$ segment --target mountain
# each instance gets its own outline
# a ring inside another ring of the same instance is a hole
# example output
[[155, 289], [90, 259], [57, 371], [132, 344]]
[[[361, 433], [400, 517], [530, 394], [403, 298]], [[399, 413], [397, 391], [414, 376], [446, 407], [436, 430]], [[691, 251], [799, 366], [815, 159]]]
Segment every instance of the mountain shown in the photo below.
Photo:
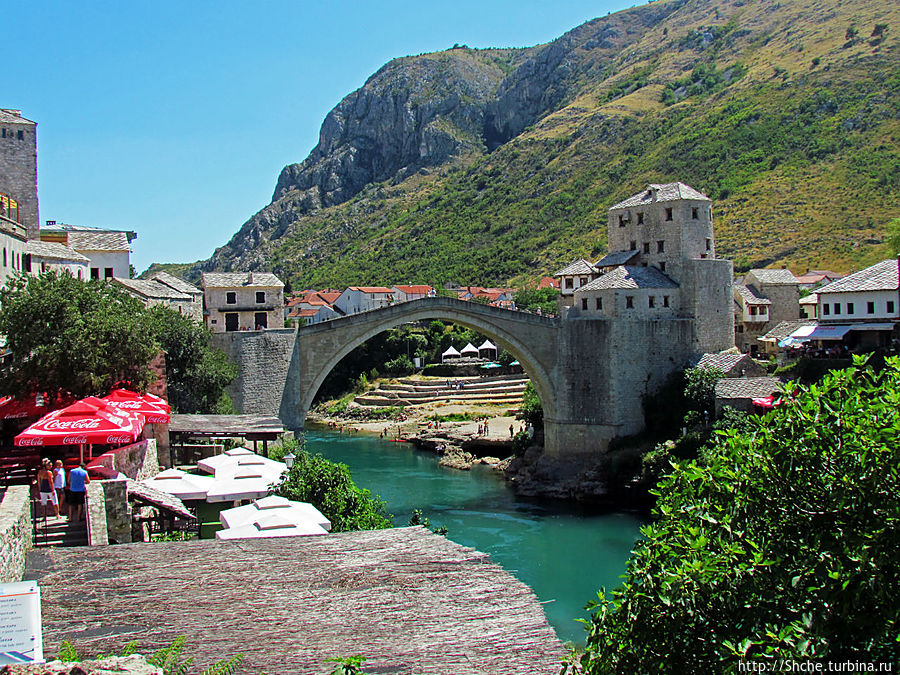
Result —
[[900, 5], [891, 0], [660, 0], [585, 23], [546, 45], [522, 49], [455, 49], [392, 60], [344, 99], [325, 117], [317, 146], [303, 162], [283, 168], [270, 204], [250, 218], [224, 247], [189, 269], [189, 276], [212, 270], [272, 269], [295, 286], [340, 286], [357, 283], [502, 283], [527, 280], [556, 270], [577, 257], [597, 258], [606, 249], [605, 209], [651, 182], [684, 181], [713, 198], [718, 252], [734, 260], [737, 270], [784, 263], [801, 272], [807, 267], [850, 270], [888, 256], [885, 225], [900, 214]]

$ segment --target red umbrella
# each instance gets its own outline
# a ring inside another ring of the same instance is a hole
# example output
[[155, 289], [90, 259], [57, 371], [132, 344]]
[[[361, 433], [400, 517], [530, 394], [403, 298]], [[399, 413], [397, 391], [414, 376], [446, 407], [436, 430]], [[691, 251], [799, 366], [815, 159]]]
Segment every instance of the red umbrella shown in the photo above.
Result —
[[149, 393], [141, 395], [125, 389], [116, 389], [100, 400], [118, 409], [143, 414], [147, 423], [170, 423], [170, 408], [164, 399]]
[[53, 399], [41, 394], [34, 394], [24, 398], [3, 397], [0, 401], [0, 419], [15, 419], [38, 418], [53, 410], [60, 408], [73, 402], [73, 398], [69, 394], [64, 397], [60, 395]]
[[49, 413], [15, 437], [15, 446], [22, 446], [105, 444], [124, 444], [136, 442], [145, 424], [143, 415], [117, 409], [94, 397], [87, 397], [65, 408]]

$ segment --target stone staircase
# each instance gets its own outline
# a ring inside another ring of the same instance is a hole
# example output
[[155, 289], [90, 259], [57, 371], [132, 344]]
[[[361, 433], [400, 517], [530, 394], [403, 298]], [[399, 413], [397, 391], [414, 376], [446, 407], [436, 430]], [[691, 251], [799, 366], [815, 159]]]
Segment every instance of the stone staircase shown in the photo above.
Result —
[[65, 517], [56, 518], [52, 516], [47, 518], [41, 517], [36, 519], [34, 523], [34, 547], [55, 546], [88, 546], [88, 541], [86, 524], [85, 520], [71, 522]]
[[492, 404], [517, 405], [521, 403], [524, 390], [529, 381], [525, 375], [506, 375], [493, 377], [470, 377], [415, 379], [402, 379], [392, 383], [384, 383], [375, 390], [356, 397], [355, 403], [364, 406], [382, 407], [397, 406], [413, 406], [437, 402], [467, 404]]

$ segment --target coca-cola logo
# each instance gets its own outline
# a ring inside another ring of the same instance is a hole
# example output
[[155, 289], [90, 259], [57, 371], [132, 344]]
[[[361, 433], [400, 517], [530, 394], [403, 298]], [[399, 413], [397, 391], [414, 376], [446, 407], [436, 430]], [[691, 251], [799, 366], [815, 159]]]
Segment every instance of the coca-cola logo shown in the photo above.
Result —
[[63, 444], [69, 445], [74, 444], [83, 444], [88, 442], [87, 436], [65, 436], [63, 439]]
[[118, 443], [128, 443], [133, 439], [128, 435], [108, 435], [106, 441], [107, 444]]
[[110, 404], [118, 408], [133, 409], [139, 409], [141, 406], [141, 404], [137, 402], [119, 402], [111, 401]]
[[48, 421], [43, 425], [46, 430], [52, 431], [81, 430], [97, 429], [100, 425], [101, 421], [97, 419], [85, 419], [67, 420], [53, 419]]
[[43, 439], [35, 437], [36, 438], [24, 438], [19, 441], [19, 446], [39, 446], [43, 445]]

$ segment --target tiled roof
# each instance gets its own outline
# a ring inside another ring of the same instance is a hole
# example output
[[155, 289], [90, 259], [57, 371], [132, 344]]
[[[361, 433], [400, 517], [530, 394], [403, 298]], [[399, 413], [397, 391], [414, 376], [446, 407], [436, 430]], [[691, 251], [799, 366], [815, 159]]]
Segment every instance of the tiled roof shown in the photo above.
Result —
[[[653, 203], [689, 199], [711, 201], [708, 197], [691, 187], [679, 182], [664, 184], [649, 184], [646, 189], [611, 207], [611, 209], [629, 208]], [[654, 190], [657, 194], [654, 200]]]
[[408, 295], [413, 294], [426, 294], [432, 291], [434, 289], [430, 286], [426, 285], [397, 285], [393, 287], [399, 290]]
[[584, 259], [578, 259], [553, 275], [555, 276], [595, 274], [597, 271], [591, 262]]
[[743, 300], [745, 300], [748, 304], [761, 305], [771, 305], [771, 300], [759, 294], [759, 293], [754, 287], [741, 284], [735, 284], [734, 288]]
[[597, 268], [624, 265], [639, 253], [637, 250], [628, 250], [624, 251], [611, 252], [593, 265]]
[[259, 272], [234, 272], [232, 273], [203, 273], [201, 285], [205, 288], [266, 287], [283, 287], [284, 284], [273, 273]]
[[560, 281], [552, 277], [545, 276], [540, 279], [538, 286], [539, 289], [548, 288], [553, 288], [560, 289]]
[[79, 231], [68, 231], [67, 236], [69, 247], [79, 251], [97, 251], [130, 252], [127, 235], [125, 232]]
[[197, 294], [202, 294], [202, 291], [198, 288], [180, 278], [165, 272], [159, 272], [153, 275], [152, 279], [156, 280], [172, 288], [188, 295]]
[[672, 279], [654, 267], [619, 266], [606, 273], [575, 291], [577, 292], [588, 290], [623, 289], [652, 288], [675, 288], [679, 287]]
[[190, 301], [192, 298], [191, 294], [183, 293], [167, 285], [155, 280], [148, 280], [116, 278], [113, 281], [123, 286], [128, 290], [138, 294], [147, 298], [163, 300], [185, 300]]
[[328, 304], [331, 305], [340, 297], [341, 293], [332, 291], [330, 292], [325, 292], [323, 291], [318, 293], [318, 296]]
[[759, 339], [764, 339], [778, 341], [788, 337], [799, 327], [807, 325], [816, 325], [816, 321], [812, 320], [798, 319], [779, 322], [770, 330], [763, 335], [759, 336]]
[[782, 385], [781, 381], [775, 378], [765, 377], [755, 378], [724, 378], [717, 381], [715, 389], [715, 395], [717, 399], [744, 399], [766, 397], [780, 390]]
[[187, 510], [182, 501], [177, 497], [164, 492], [149, 485], [145, 482], [141, 482], [130, 479], [127, 479], [127, 493], [129, 497], [145, 503], [147, 503], [170, 512], [181, 518], [192, 520], [196, 520], [196, 518], [191, 512]]
[[824, 286], [817, 291], [820, 295], [829, 293], [891, 290], [898, 290], [898, 260], [889, 259], [844, 277]]
[[751, 358], [746, 354], [723, 352], [718, 353], [707, 353], [702, 355], [696, 365], [697, 368], [702, 368], [717, 369], [726, 374], [742, 361]]
[[20, 124], [35, 125], [35, 122], [27, 119], [16, 113], [20, 113], [20, 111], [12, 111], [9, 109], [0, 109], [0, 123], [13, 124]]
[[54, 242], [46, 242], [38, 240], [28, 240], [25, 245], [25, 252], [30, 255], [51, 260], [69, 261], [83, 263], [90, 263], [89, 259], [71, 248], [62, 244]]
[[773, 284], [798, 284], [798, 279], [787, 268], [779, 268], [777, 269], [751, 269], [748, 274], [751, 274], [762, 283]]
[[799, 305], [816, 305], [818, 302], [818, 293], [813, 293], [799, 299]]
[[349, 287], [349, 290], [354, 290], [359, 291], [365, 293], [391, 293], [392, 289], [384, 287]]

